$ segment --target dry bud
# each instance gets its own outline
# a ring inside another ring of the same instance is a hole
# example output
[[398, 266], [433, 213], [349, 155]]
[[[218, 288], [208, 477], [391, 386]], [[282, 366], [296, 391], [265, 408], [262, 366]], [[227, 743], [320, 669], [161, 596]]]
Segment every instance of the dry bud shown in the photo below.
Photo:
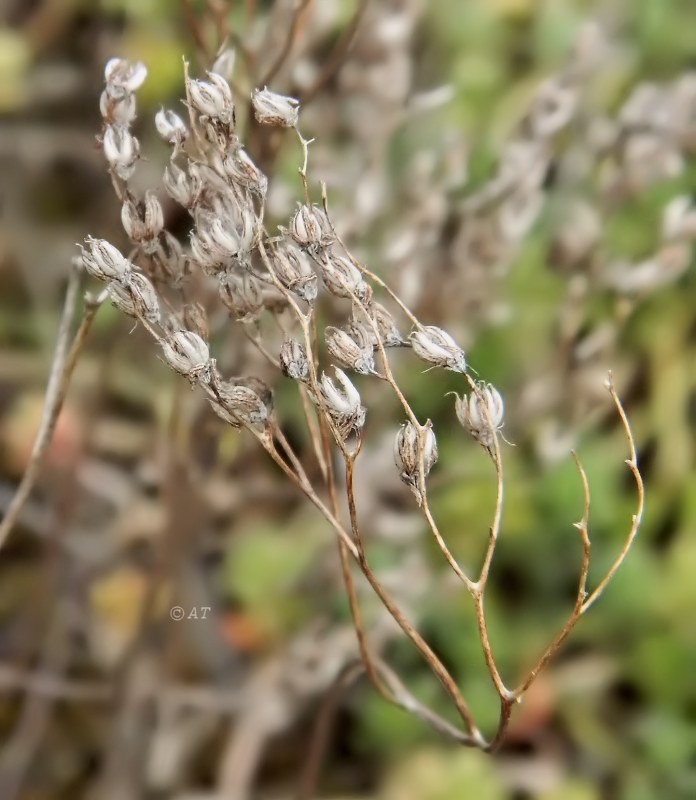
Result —
[[370, 287], [363, 279], [361, 273], [354, 264], [345, 258], [331, 254], [321, 265], [321, 272], [323, 281], [328, 291], [335, 296], [349, 298], [355, 297], [364, 302], [370, 297], [371, 291]]
[[233, 262], [237, 258], [248, 253], [253, 239], [253, 223], [249, 215], [242, 215], [239, 227], [234, 230], [230, 223], [234, 222], [227, 214], [226, 223], [222, 221], [222, 215], [211, 215], [200, 219], [198, 227], [191, 234], [190, 239], [192, 256], [209, 272], [216, 272]]
[[204, 340], [196, 333], [189, 331], [177, 331], [170, 334], [167, 338], [161, 342], [165, 361], [178, 373], [187, 376], [192, 383], [198, 381], [209, 382], [211, 366], [208, 347]]
[[121, 218], [124, 229], [131, 240], [142, 245], [146, 253], [153, 253], [157, 247], [157, 240], [164, 226], [163, 212], [160, 202], [154, 194], [147, 192], [143, 201], [136, 201], [129, 193], [122, 207]]
[[82, 263], [87, 272], [94, 277], [102, 281], [115, 280], [126, 285], [131, 274], [132, 264], [121, 254], [118, 249], [105, 240], [89, 236], [85, 239], [86, 247], [79, 245], [82, 250]]
[[149, 279], [141, 273], [133, 272], [125, 285], [116, 281], [111, 281], [107, 287], [108, 296], [114, 306], [129, 316], [143, 319], [152, 324], [159, 322], [160, 318], [160, 312], [157, 295], [153, 286]]
[[138, 141], [125, 126], [108, 125], [104, 133], [102, 143], [104, 155], [110, 166], [122, 180], [127, 181], [132, 174], [139, 156], [140, 149]]
[[197, 302], [193, 302], [186, 305], [183, 310], [183, 321], [187, 330], [195, 331], [205, 342], [209, 337], [209, 328], [207, 312], [201, 303]]
[[131, 94], [126, 94], [120, 97], [113, 97], [106, 88], [100, 96], [100, 112], [107, 125], [118, 125], [127, 126], [135, 119], [136, 113], [136, 102], [135, 95]]
[[236, 55], [235, 49], [228, 48], [219, 53], [212, 66], [211, 72], [212, 72], [221, 76], [228, 82], [231, 80], [234, 70]]
[[397, 347], [403, 345], [404, 341], [400, 334], [393, 318], [389, 311], [385, 307], [375, 301], [371, 307], [373, 318], [378, 328], [381, 340], [385, 347]]
[[340, 390], [327, 375], [323, 373], [319, 386], [321, 397], [342, 439], [346, 438], [352, 431], [359, 432], [364, 425], [366, 409], [361, 405], [360, 396], [356, 388], [341, 369], [334, 367], [337, 380], [341, 386]]
[[162, 139], [175, 147], [175, 151], [179, 149], [188, 136], [188, 129], [182, 118], [174, 112], [170, 110], [162, 108], [155, 116], [155, 124], [158, 132]]
[[265, 88], [263, 90], [255, 89], [252, 93], [252, 102], [255, 118], [259, 123], [286, 127], [295, 127], [298, 121], [299, 113], [299, 101], [295, 98], [277, 94]]
[[189, 80], [187, 90], [192, 104], [199, 113], [209, 118], [217, 120], [231, 127], [234, 123], [234, 107], [232, 93], [228, 83], [222, 76], [210, 71], [208, 75], [209, 81], [195, 80]]
[[223, 170], [232, 182], [243, 187], [256, 192], [261, 198], [265, 197], [268, 184], [267, 178], [256, 165], [244, 150], [240, 148], [232, 154], [226, 156], [223, 162]]
[[257, 379], [253, 379], [254, 387], [250, 385], [252, 378], [245, 384], [233, 380], [221, 381], [216, 377], [213, 382], [213, 389], [218, 399], [210, 400], [214, 412], [229, 424], [235, 427], [239, 427], [244, 424], [259, 427], [264, 427], [270, 413], [272, 395], [267, 386]]
[[253, 322], [258, 319], [263, 308], [263, 300], [258, 281], [246, 273], [241, 276], [234, 274], [225, 275], [219, 285], [219, 295], [222, 302], [238, 322]]
[[301, 247], [309, 249], [316, 249], [323, 245], [325, 240], [322, 221], [319, 211], [314, 207], [307, 205], [300, 205], [291, 222], [290, 232], [292, 237]]
[[189, 209], [193, 207], [199, 199], [202, 189], [202, 183], [197, 172], [192, 171], [189, 173], [172, 163], [165, 168], [163, 179], [164, 186], [171, 197], [184, 207]]
[[176, 280], [183, 274], [187, 267], [189, 257], [184, 251], [182, 245], [174, 235], [166, 229], [164, 229], [158, 241], [158, 255], [161, 262], [166, 265], [166, 271], [168, 275]]
[[480, 381], [477, 385], [478, 390], [462, 397], [455, 395], [455, 412], [460, 423], [470, 435], [486, 449], [491, 453], [495, 434], [501, 429], [503, 424], [504, 408], [503, 400], [499, 392], [490, 384]]
[[104, 74], [106, 85], [106, 91], [114, 98], [119, 98], [127, 94], [131, 94], [141, 86], [147, 77], [147, 69], [142, 62], [131, 63], [124, 59], [111, 58], [105, 66]]
[[287, 289], [294, 292], [310, 304], [314, 302], [317, 296], [317, 277], [304, 254], [294, 248], [289, 248], [275, 250], [272, 256], [274, 269], [279, 280]]
[[413, 350], [418, 357], [434, 366], [440, 366], [456, 372], [466, 372], [466, 363], [464, 351], [459, 347], [449, 334], [436, 326], [426, 326], [411, 333], [409, 337]]
[[326, 343], [328, 352], [342, 364], [362, 374], [369, 374], [374, 373], [374, 358], [372, 340], [364, 328], [356, 327], [352, 330], [357, 338], [352, 337], [348, 332], [329, 326], [326, 330]]
[[280, 366], [283, 374], [295, 380], [306, 381], [309, 374], [309, 367], [306, 353], [301, 344], [292, 339], [287, 339], [283, 341], [280, 349], [279, 358]]
[[427, 476], [438, 458], [438, 450], [435, 435], [429, 422], [419, 430], [410, 421], [401, 426], [395, 438], [394, 447], [394, 458], [401, 480], [411, 488], [420, 506], [423, 503], [419, 485], [420, 481], [420, 455], [422, 447], [423, 480]]

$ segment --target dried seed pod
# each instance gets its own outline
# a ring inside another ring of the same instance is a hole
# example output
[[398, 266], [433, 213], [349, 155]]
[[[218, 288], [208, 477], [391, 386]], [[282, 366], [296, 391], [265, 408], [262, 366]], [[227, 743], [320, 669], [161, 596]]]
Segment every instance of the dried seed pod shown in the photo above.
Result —
[[105, 240], [88, 236], [85, 240], [86, 246], [79, 245], [82, 251], [81, 257], [83, 266], [89, 274], [102, 281], [113, 280], [126, 284], [131, 274], [132, 264], [122, 255], [118, 249]]
[[370, 286], [364, 281], [361, 273], [353, 263], [347, 259], [331, 253], [321, 264], [321, 273], [324, 284], [330, 293], [338, 297], [351, 298], [355, 297], [365, 303], [371, 296]]
[[307, 205], [300, 205], [291, 222], [290, 232], [292, 237], [298, 245], [304, 248], [311, 249], [316, 249], [322, 246], [325, 241], [322, 216], [317, 208]]
[[197, 216], [197, 226], [190, 236], [191, 251], [193, 256], [207, 271], [214, 273], [221, 270], [236, 259], [244, 259], [248, 254], [254, 242], [254, 234], [255, 219], [250, 211], [246, 207], [235, 209], [240, 213], [236, 215], [231, 212], [201, 214]]
[[209, 330], [208, 317], [205, 309], [201, 303], [197, 302], [186, 304], [183, 311], [183, 321], [186, 328], [198, 334], [204, 341], [208, 341], [209, 335]]
[[119, 97], [113, 97], [106, 88], [100, 96], [100, 112], [104, 120], [107, 125], [126, 126], [130, 125], [136, 117], [136, 100], [134, 94], [125, 94]]
[[162, 108], [155, 116], [155, 126], [161, 138], [175, 148], [175, 152], [180, 149], [189, 134], [188, 128], [181, 117], [174, 112], [170, 110]]
[[125, 126], [108, 125], [103, 135], [102, 144], [104, 155], [110, 166], [122, 180], [127, 181], [133, 173], [140, 153], [139, 142]]
[[397, 347], [404, 344], [404, 340], [401, 336], [392, 315], [384, 306], [374, 301], [370, 308], [374, 320], [378, 328], [381, 340], [385, 347]]
[[206, 117], [218, 120], [226, 125], [234, 126], [234, 105], [230, 86], [222, 76], [213, 72], [207, 72], [209, 81], [195, 80], [188, 79], [187, 84], [187, 91], [194, 109]]
[[280, 349], [279, 358], [280, 366], [283, 374], [295, 380], [306, 381], [309, 374], [309, 367], [307, 357], [305, 350], [300, 343], [292, 339], [287, 339], [283, 341]]
[[199, 381], [204, 382], [209, 382], [211, 374], [211, 366], [208, 346], [198, 334], [190, 331], [175, 331], [161, 342], [164, 359], [174, 370], [180, 374], [187, 376], [192, 383]]
[[157, 295], [153, 286], [149, 279], [141, 273], [132, 272], [128, 281], [124, 284], [117, 281], [111, 281], [107, 287], [107, 293], [112, 304], [127, 315], [144, 320], [152, 324], [158, 323], [160, 319], [160, 312]]
[[223, 170], [232, 182], [243, 187], [255, 192], [261, 198], [265, 197], [267, 191], [268, 183], [267, 177], [256, 165], [244, 150], [240, 148], [233, 153], [226, 156], [223, 161], [222, 166]]
[[187, 268], [189, 258], [178, 239], [169, 231], [164, 229], [158, 241], [158, 249], [157, 251], [160, 262], [164, 265], [166, 274], [171, 278], [178, 280], [183, 274]]
[[313, 303], [316, 299], [318, 290], [317, 283], [317, 277], [304, 254], [294, 248], [289, 247], [275, 250], [272, 255], [273, 265], [279, 280], [286, 288], [295, 293], [309, 303]]
[[143, 62], [132, 63], [122, 58], [112, 58], [105, 65], [104, 75], [107, 91], [114, 99], [135, 92], [143, 83], [147, 76], [147, 69]]
[[222, 302], [231, 313], [237, 321], [246, 323], [258, 320], [263, 309], [263, 299], [259, 283], [255, 278], [245, 273], [244, 275], [228, 274], [221, 279], [219, 287], [219, 295]]
[[153, 253], [157, 248], [157, 240], [164, 226], [164, 219], [161, 204], [153, 193], [147, 192], [143, 201], [136, 201], [129, 192], [122, 207], [121, 218], [124, 229], [131, 240], [136, 243], [140, 244], [147, 253]]
[[295, 98], [277, 94], [265, 88], [263, 90], [255, 89], [251, 95], [255, 118], [259, 123], [285, 127], [294, 127], [298, 124], [299, 112], [299, 101]]
[[251, 378], [241, 381], [235, 380], [222, 381], [215, 375], [212, 384], [217, 399], [210, 399], [211, 406], [218, 416], [234, 427], [245, 425], [264, 428], [270, 414], [272, 403], [272, 394], [269, 388], [260, 380]]
[[190, 209], [197, 203], [202, 191], [202, 182], [198, 173], [193, 170], [187, 172], [172, 162], [165, 169], [163, 179], [164, 186], [171, 197], [184, 207]]
[[455, 394], [455, 413], [460, 423], [470, 435], [486, 449], [491, 453], [495, 435], [503, 426], [504, 407], [503, 400], [499, 392], [490, 383], [478, 382], [477, 387], [478, 391], [460, 397]]
[[357, 390], [342, 370], [334, 367], [336, 378], [342, 389], [337, 388], [333, 381], [323, 373], [319, 386], [321, 397], [343, 441], [353, 432], [359, 432], [364, 425], [366, 409], [362, 406], [360, 396]]
[[372, 341], [367, 333], [363, 328], [358, 327], [352, 328], [355, 338], [345, 331], [329, 326], [326, 330], [326, 343], [328, 352], [342, 364], [362, 374], [369, 374], [374, 373], [374, 357]]
[[409, 337], [414, 353], [424, 361], [434, 366], [440, 366], [456, 372], [466, 372], [465, 352], [459, 347], [450, 335], [440, 328], [433, 326], [426, 326], [411, 333]]
[[230, 81], [234, 72], [234, 68], [236, 59], [236, 51], [232, 48], [228, 48], [221, 51], [217, 56], [210, 71], [221, 76], [227, 81]]
[[429, 422], [419, 430], [410, 421], [401, 426], [395, 438], [394, 447], [394, 458], [401, 480], [411, 488], [420, 507], [422, 499], [420, 488], [421, 456], [422, 449], [423, 478], [425, 479], [438, 458], [438, 450], [435, 435]]

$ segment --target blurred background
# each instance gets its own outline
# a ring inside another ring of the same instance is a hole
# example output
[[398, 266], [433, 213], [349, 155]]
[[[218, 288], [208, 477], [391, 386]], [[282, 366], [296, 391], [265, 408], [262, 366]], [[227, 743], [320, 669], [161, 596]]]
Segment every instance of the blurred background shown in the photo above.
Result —
[[[696, 287], [692, 243], [696, 235], [696, 4], [691, 0], [325, 0], [301, 3], [243, 0], [3, 0], [0, 28], [0, 511], [5, 511], [31, 456], [75, 243], [91, 233], [127, 250], [119, 209], [97, 141], [104, 63], [115, 54], [147, 64], [135, 129], [143, 150], [134, 183], [159, 190], [169, 229], [185, 242], [189, 219], [159, 185], [168, 154], [152, 123], [161, 105], [181, 111], [183, 54], [201, 76], [226, 35], [236, 54], [233, 82], [241, 139], [269, 177], [267, 221], [282, 224], [301, 195], [297, 139], [263, 131], [249, 119], [246, 96], [258, 84], [302, 99], [302, 134], [312, 138], [309, 177], [316, 201], [324, 179], [338, 226], [354, 252], [395, 287], [424, 323], [443, 326], [465, 346], [471, 367], [500, 390], [506, 401], [506, 509], [487, 604], [493, 646], [503, 678], [512, 686], [539, 655], [572, 606], [581, 554], [575, 523], [582, 513], [582, 492], [570, 452], [577, 448], [591, 483], [592, 586], [622, 546], [635, 506], [625, 439], [603, 384], [611, 368], [633, 427], [646, 486], [646, 516], [635, 546], [617, 577], [516, 710], [507, 740], [495, 757], [455, 747], [382, 699], [361, 679], [338, 697], [315, 747], [312, 732], [334, 677], [357, 653], [332, 534], [250, 438], [222, 425], [204, 401], [162, 364], [149, 337], [108, 304], [99, 309], [36, 487], [0, 555], [0, 796], [4, 800], [290, 798], [320, 770], [315, 796], [345, 800], [640, 800], [696, 798], [696, 468]], [[393, 465], [392, 440], [401, 418], [376, 385], [363, 385], [369, 420], [356, 485], [373, 565], [458, 681], [484, 732], [494, 731], [498, 708], [482, 658], [471, 601], [445, 567]], [[496, 490], [489, 460], [456, 424], [450, 391], [461, 387], [452, 375], [428, 372], [404, 358], [396, 372], [418, 415], [434, 420], [442, 457], [430, 480], [430, 499], [441, 529], [464, 568], [479, 570]], [[420, 698], [449, 715], [440, 686], [361, 583], [365, 618], [377, 647]], [[213, 353], [245, 373], [263, 369], [240, 325], [209, 308]], [[276, 406], [289, 437], [304, 455], [309, 448], [293, 386], [274, 378]]]

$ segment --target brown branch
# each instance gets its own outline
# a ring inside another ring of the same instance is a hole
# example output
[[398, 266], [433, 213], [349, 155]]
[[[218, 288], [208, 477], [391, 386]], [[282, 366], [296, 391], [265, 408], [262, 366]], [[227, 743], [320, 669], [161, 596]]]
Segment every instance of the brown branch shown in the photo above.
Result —
[[579, 461], [576, 459], [584, 493], [584, 507], [582, 519], [576, 526], [580, 533], [583, 551], [582, 562], [575, 605], [565, 624], [557, 634], [527, 676], [513, 692], [514, 697], [519, 699], [531, 685], [539, 673], [555, 654], [577, 623], [580, 618], [601, 594], [625, 558], [636, 536], [642, 516], [644, 504], [644, 491], [642, 479], [637, 466], [635, 443], [631, 429], [623, 407], [614, 387], [610, 373], [608, 384], [608, 389], [621, 420], [629, 447], [630, 457], [626, 462], [635, 480], [637, 492], [637, 507], [623, 547], [607, 572], [590, 596], [586, 598], [586, 584], [590, 555], [590, 541], [588, 531], [590, 500], [589, 488], [586, 475]]
[[296, 0], [292, 18], [286, 39], [276, 59], [258, 84], [261, 86], [267, 86], [279, 72], [290, 53], [295, 42], [305, 12], [313, 0]]
[[332, 52], [324, 69], [315, 82], [301, 97], [300, 101], [303, 106], [308, 106], [345, 62], [353, 44], [363, 16], [369, 4], [369, 0], [360, 0], [351, 20]]
[[183, 10], [188, 30], [192, 37], [200, 59], [204, 63], [209, 64], [212, 60], [212, 54], [210, 48], [207, 43], [205, 37], [201, 24], [193, 9], [191, 0], [181, 0]]
[[31, 492], [46, 452], [50, 444], [58, 418], [63, 406], [72, 375], [92, 325], [95, 314], [105, 296], [104, 292], [95, 299], [86, 298], [82, 319], [68, 352], [67, 344], [81, 278], [74, 268], [70, 275], [66, 296], [57, 338], [40, 426], [33, 447], [29, 462], [14, 496], [0, 525], [0, 549], [4, 545], [10, 532], [16, 523], [23, 507]]
[[625, 462], [632, 474], [636, 486], [637, 496], [636, 510], [632, 518], [630, 528], [623, 546], [621, 550], [604, 577], [583, 604], [581, 613], [585, 613], [598, 598], [623, 562], [638, 532], [644, 509], [644, 486], [638, 466], [636, 448], [629, 422], [624, 409], [615, 389], [611, 373], [606, 385], [619, 414], [629, 446], [629, 458]]
[[363, 663], [353, 661], [345, 666], [337, 676], [325, 695], [314, 725], [296, 796], [296, 800], [311, 800], [314, 796], [321, 766], [331, 732], [332, 724], [340, 701], [344, 693], [360, 676], [364, 668]]
[[[423, 638], [405, 617], [399, 608], [377, 579], [368, 563], [362, 542], [360, 538], [355, 539], [358, 551], [358, 562], [363, 573], [380, 600], [405, 634], [411, 641], [421, 654], [432, 672], [438, 679], [454, 703], [460, 716], [464, 723], [472, 743], [479, 742], [474, 746], [480, 746], [483, 740], [475, 724], [469, 708], [452, 677], [434, 652]], [[353, 477], [352, 463], [349, 459], [346, 463], [346, 488], [349, 506], [354, 506]], [[350, 514], [355, 513], [354, 507]]]

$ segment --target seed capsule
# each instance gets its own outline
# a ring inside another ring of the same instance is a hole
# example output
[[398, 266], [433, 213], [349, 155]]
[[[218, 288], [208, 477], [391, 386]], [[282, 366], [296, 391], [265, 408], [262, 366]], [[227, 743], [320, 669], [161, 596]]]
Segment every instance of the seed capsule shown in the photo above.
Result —
[[435, 366], [440, 366], [456, 372], [466, 372], [465, 352], [459, 347], [450, 335], [440, 328], [433, 326], [427, 326], [411, 333], [409, 337], [414, 353], [423, 360]]
[[156, 324], [160, 319], [160, 312], [157, 295], [152, 284], [146, 276], [140, 273], [133, 272], [127, 284], [123, 284], [112, 280], [107, 287], [107, 293], [112, 304], [127, 315], [137, 318], [141, 318], [152, 324]]
[[158, 132], [162, 139], [172, 145], [176, 148], [180, 148], [188, 136], [188, 129], [181, 117], [174, 112], [170, 110], [162, 108], [155, 116], [155, 124]]
[[342, 388], [337, 388], [333, 381], [323, 373], [319, 386], [321, 397], [332, 419], [338, 430], [339, 435], [343, 441], [353, 432], [359, 432], [364, 425], [366, 410], [362, 405], [358, 391], [341, 369], [335, 368], [336, 379]]
[[206, 117], [215, 119], [227, 125], [234, 125], [234, 105], [230, 86], [222, 76], [212, 72], [208, 72], [209, 81], [195, 80], [189, 80], [187, 88], [191, 103], [198, 112]]
[[303, 382], [307, 380], [309, 373], [309, 366], [305, 350], [297, 341], [290, 339], [286, 339], [282, 344], [280, 349], [279, 358], [280, 366], [282, 371], [286, 376]]
[[252, 92], [252, 103], [255, 117], [258, 123], [286, 127], [295, 127], [298, 121], [299, 113], [299, 101], [295, 98], [277, 94], [265, 88], [261, 90], [257, 89]]
[[122, 180], [127, 181], [134, 172], [136, 162], [139, 158], [140, 148], [138, 141], [125, 126], [115, 125], [108, 125], [104, 133], [102, 143], [104, 155], [110, 166]]
[[350, 333], [330, 326], [326, 330], [326, 343], [328, 352], [342, 364], [362, 374], [370, 374], [374, 372], [374, 357], [372, 341], [366, 331], [360, 327], [354, 327]]
[[317, 248], [322, 244], [323, 238], [323, 232], [322, 219], [317, 209], [308, 205], [301, 205], [293, 217], [291, 223], [290, 233], [294, 240], [302, 247], [310, 249]]
[[395, 438], [394, 447], [394, 458], [401, 480], [411, 488], [419, 504], [423, 504], [420, 488], [420, 452], [422, 447], [423, 478], [427, 477], [432, 467], [438, 459], [438, 451], [435, 435], [429, 422], [419, 430], [410, 421], [401, 426]]
[[460, 423], [474, 439], [491, 453], [496, 433], [503, 427], [504, 407], [503, 400], [499, 392], [490, 383], [480, 382], [477, 385], [478, 391], [460, 397], [456, 395], [455, 404], [455, 413]]
[[210, 378], [210, 371], [211, 367], [208, 347], [204, 340], [196, 333], [189, 331], [177, 331], [170, 334], [168, 338], [162, 342], [163, 355], [166, 362], [177, 372], [188, 377], [192, 383], [197, 381], [208, 382]]
[[121, 254], [118, 249], [105, 240], [88, 236], [85, 240], [86, 246], [80, 245], [82, 252], [82, 263], [88, 273], [99, 280], [114, 280], [126, 284], [131, 274], [132, 264]]

